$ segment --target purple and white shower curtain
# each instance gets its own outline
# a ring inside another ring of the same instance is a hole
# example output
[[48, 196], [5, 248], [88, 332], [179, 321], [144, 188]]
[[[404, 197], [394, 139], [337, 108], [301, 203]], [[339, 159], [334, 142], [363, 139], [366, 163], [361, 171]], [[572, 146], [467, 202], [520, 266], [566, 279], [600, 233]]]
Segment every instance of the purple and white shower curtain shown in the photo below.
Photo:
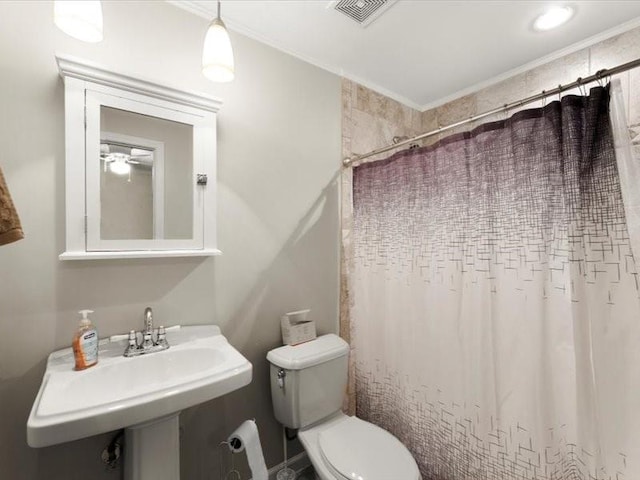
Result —
[[569, 95], [542, 108], [522, 111], [503, 121], [482, 125], [470, 132], [453, 135], [432, 146], [401, 152], [386, 160], [354, 167], [353, 178], [352, 340], [355, 353], [357, 415], [390, 430], [406, 444], [416, 458], [424, 480], [602, 480], [640, 480], [640, 286], [625, 216], [609, 112], [609, 88], [595, 87], [588, 96]]

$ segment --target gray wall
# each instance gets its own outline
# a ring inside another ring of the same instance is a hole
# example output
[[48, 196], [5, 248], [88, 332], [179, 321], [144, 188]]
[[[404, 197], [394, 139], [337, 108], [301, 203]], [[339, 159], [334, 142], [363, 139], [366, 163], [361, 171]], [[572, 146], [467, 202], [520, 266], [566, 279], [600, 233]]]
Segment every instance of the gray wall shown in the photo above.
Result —
[[[280, 430], [272, 416], [265, 353], [280, 343], [279, 314], [296, 309], [310, 307], [321, 334], [337, 330], [338, 261], [338, 192], [336, 177], [340, 162], [340, 78], [239, 35], [231, 34], [237, 62], [236, 80], [227, 86], [210, 83], [199, 74], [201, 50], [207, 21], [162, 2], [104, 2], [105, 41], [94, 45], [72, 40], [53, 26], [51, 2], [2, 1], [0, 5], [0, 161], [22, 220], [26, 239], [0, 248], [0, 479], [112, 479], [121, 477], [121, 471], [105, 472], [98, 457], [110, 434], [52, 447], [32, 449], [26, 445], [25, 424], [50, 352], [69, 345], [76, 325], [78, 308], [91, 308], [102, 337], [140, 326], [144, 306], [153, 306], [156, 320], [166, 325], [215, 323], [254, 366], [254, 382], [240, 391], [183, 412], [182, 463], [183, 479], [218, 479], [218, 445], [243, 419], [257, 418], [268, 466], [282, 461]], [[64, 159], [63, 86], [54, 61], [54, 52], [65, 53], [190, 90], [207, 92], [224, 100], [219, 118], [218, 215], [220, 257], [204, 259], [162, 259], [60, 262], [56, 256], [64, 250]]]
[[[102, 168], [100, 172], [100, 190], [95, 193], [100, 195], [100, 239], [154, 239], [154, 216], [153, 167], [134, 164], [130, 164], [130, 170], [128, 174], [122, 175], [111, 171], [110, 167]], [[89, 196], [95, 192], [88, 191]]]

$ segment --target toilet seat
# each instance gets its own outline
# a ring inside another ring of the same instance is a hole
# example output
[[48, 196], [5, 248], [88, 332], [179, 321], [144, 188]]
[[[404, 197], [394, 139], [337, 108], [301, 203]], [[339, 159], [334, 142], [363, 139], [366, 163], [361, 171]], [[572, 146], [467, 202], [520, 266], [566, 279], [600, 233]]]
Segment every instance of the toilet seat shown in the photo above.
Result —
[[343, 420], [318, 433], [318, 442], [320, 453], [325, 464], [336, 477], [341, 480], [387, 480], [392, 479], [417, 480], [421, 477], [414, 459], [404, 445], [391, 434], [376, 426], [355, 417], [345, 417]]

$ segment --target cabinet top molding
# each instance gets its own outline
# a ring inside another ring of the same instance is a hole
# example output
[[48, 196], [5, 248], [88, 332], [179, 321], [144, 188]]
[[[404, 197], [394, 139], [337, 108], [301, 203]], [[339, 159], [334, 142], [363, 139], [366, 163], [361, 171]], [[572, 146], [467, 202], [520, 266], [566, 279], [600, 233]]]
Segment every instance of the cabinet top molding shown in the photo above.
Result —
[[152, 97], [163, 100], [216, 113], [222, 105], [222, 101], [215, 97], [201, 93], [183, 90], [155, 82], [114, 71], [100, 65], [66, 55], [59, 54], [55, 56], [60, 76], [64, 79], [69, 77]]

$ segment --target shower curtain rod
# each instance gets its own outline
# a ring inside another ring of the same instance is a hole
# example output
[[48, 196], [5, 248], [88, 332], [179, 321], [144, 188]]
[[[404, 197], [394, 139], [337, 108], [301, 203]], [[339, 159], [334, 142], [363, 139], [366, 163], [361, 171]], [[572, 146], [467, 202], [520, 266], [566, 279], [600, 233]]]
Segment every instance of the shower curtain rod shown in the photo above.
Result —
[[465, 124], [502, 112], [537, 101], [556, 94], [608, 77], [640, 66], [640, 58], [636, 60], [619, 65], [610, 69], [603, 69], [598, 71], [594, 74], [585, 78], [580, 77], [575, 81], [566, 85], [561, 85], [551, 90], [544, 90], [540, 93], [502, 106], [470, 117], [460, 121], [407, 139], [390, 145], [373, 150], [367, 153], [348, 157], [343, 160], [343, 167], [351, 167], [369, 157], [386, 152], [447, 131]]

